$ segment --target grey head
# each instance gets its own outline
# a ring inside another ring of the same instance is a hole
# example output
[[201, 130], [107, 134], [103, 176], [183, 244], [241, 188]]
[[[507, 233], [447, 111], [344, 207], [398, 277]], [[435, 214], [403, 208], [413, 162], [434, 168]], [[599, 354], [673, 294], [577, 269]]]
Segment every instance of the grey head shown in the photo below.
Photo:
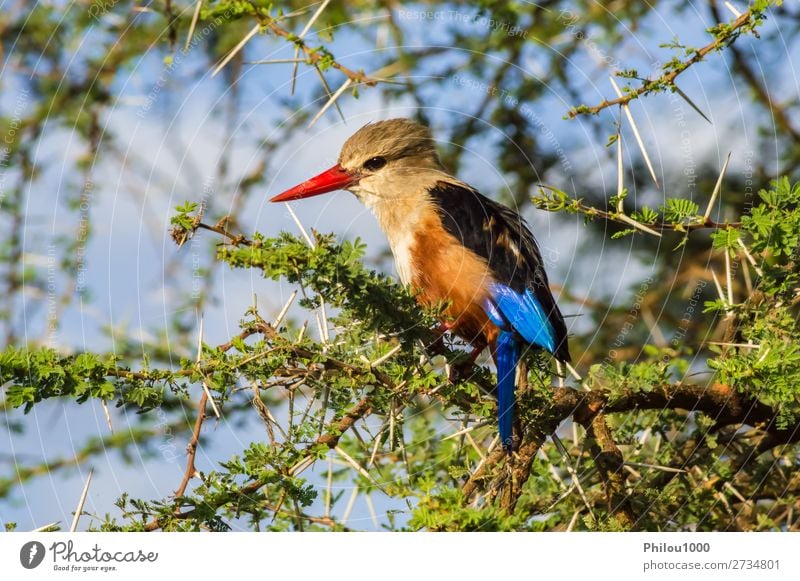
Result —
[[368, 198], [377, 197], [382, 199], [404, 197], [415, 195], [438, 179], [446, 176], [435, 148], [435, 142], [428, 128], [410, 119], [396, 118], [367, 124], [351, 136], [342, 147], [338, 162], [344, 170], [359, 175], [360, 179], [348, 189], [369, 205], [376, 201]]

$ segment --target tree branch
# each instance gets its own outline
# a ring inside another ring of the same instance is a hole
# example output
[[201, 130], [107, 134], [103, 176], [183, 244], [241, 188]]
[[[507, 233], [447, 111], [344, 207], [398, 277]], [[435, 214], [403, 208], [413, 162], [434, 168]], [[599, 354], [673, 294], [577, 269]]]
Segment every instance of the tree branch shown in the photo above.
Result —
[[[313, 455], [317, 446], [324, 445], [332, 449], [336, 447], [344, 434], [360, 419], [371, 413], [373, 404], [370, 396], [366, 396], [357, 403], [338, 421], [330, 423], [326, 432], [320, 436], [304, 450], [301, 458], [307, 458]], [[244, 486], [234, 493], [226, 494], [215, 497], [215, 502], [212, 509], [217, 510], [241, 497], [255, 494], [265, 484], [260, 481], [254, 481]], [[161, 529], [166, 523], [166, 519], [154, 519], [145, 524], [144, 530], [150, 532]], [[198, 509], [194, 508], [188, 511], [176, 513], [171, 518], [182, 520], [194, 517]]]
[[[196, 472], [195, 463], [195, 458], [201, 430], [205, 417], [205, 408], [208, 398], [207, 391], [203, 390], [198, 406], [198, 411], [191, 438], [187, 447], [187, 452], [188, 456], [186, 469], [182, 480], [178, 488], [175, 492], [175, 497], [178, 498], [182, 497], [190, 480]], [[176, 512], [180, 510], [180, 504], [175, 507]]]
[[[702, 412], [715, 420], [717, 427], [738, 424], [761, 425], [767, 434], [757, 448], [752, 458], [774, 446], [800, 441], [800, 422], [781, 431], [775, 425], [776, 410], [724, 384], [715, 383], [708, 386], [678, 383], [656, 385], [649, 391], [617, 390], [613, 392], [603, 389], [585, 392], [569, 388], [555, 388], [548, 409], [542, 410], [539, 420], [526, 426], [519, 450], [508, 460], [510, 467], [510, 490], [500, 496], [501, 506], [512, 512], [530, 472], [533, 458], [544, 439], [557, 430], [561, 423], [571, 416], [587, 428], [588, 435], [596, 440], [595, 459], [604, 481], [611, 509], [623, 523], [635, 523], [636, 519], [624, 494], [624, 483], [618, 471], [624, 460], [605, 421], [605, 414], [654, 409], [678, 409]], [[500, 449], [489, 456], [484, 464], [467, 479], [462, 488], [466, 502], [476, 493], [487, 489], [486, 482], [491, 480], [495, 487], [509, 476], [494, 472], [508, 456]], [[519, 407], [541, 404], [520, 398]]]
[[609, 514], [615, 516], [623, 527], [629, 529], [633, 527], [637, 519], [633, 511], [629, 497], [625, 490], [625, 477], [623, 472], [624, 460], [623, 456], [616, 444], [606, 421], [604, 414], [598, 413], [588, 423], [584, 424], [589, 438], [593, 440], [590, 449], [604, 485], [609, 509]]
[[671, 70], [655, 80], [644, 80], [642, 86], [636, 89], [630, 90], [621, 97], [609, 100], [605, 100], [594, 106], [581, 106], [571, 109], [568, 113], [569, 118], [574, 118], [580, 115], [597, 114], [604, 109], [617, 105], [623, 105], [645, 94], [673, 85], [677, 77], [693, 65], [701, 61], [710, 53], [721, 49], [733, 43], [745, 29], [754, 29], [761, 14], [749, 10], [740, 16], [731, 24], [726, 26], [712, 42], [701, 48], [696, 50], [691, 58], [681, 62]]

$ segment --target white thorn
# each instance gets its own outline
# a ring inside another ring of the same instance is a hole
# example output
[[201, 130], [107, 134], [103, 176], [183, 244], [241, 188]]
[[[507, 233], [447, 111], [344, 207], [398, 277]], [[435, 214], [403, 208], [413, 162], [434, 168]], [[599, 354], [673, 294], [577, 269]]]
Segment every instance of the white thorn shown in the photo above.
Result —
[[[627, 103], [624, 103], [622, 107], [630, 124], [651, 176], [655, 183], [656, 187], [660, 187], [653, 167], [637, 127]], [[618, 97], [622, 98], [623, 94], [616, 83], [612, 76], [610, 79], [611, 83]]]
[[54, 527], [55, 527], [60, 524], [61, 521], [56, 521], [37, 528], [29, 532], [42, 532], [47, 531]]
[[212, 73], [212, 77], [216, 76], [224, 67], [244, 46], [248, 41], [260, 31], [261, 25], [257, 24], [225, 57]]
[[565, 362], [565, 365], [567, 369], [574, 378], [578, 381], [582, 381], [582, 378], [574, 368], [569, 362]]
[[374, 361], [369, 363], [369, 367], [375, 367], [383, 363], [389, 359], [402, 349], [402, 345], [397, 345], [388, 352]]
[[730, 305], [734, 305], [732, 285], [733, 287], [732, 278], [732, 272], [730, 258], [730, 253], [727, 248], [724, 251], [725, 257], [726, 275], [727, 297], [728, 302]]
[[354, 486], [353, 490], [346, 506], [345, 511], [340, 522], [343, 525], [345, 525], [350, 515], [356, 500], [359, 491], [358, 486]]
[[324, 10], [327, 7], [331, 0], [324, 0], [320, 6], [315, 12], [310, 19], [300, 34], [298, 38], [302, 39], [308, 32], [313, 25]]
[[720, 192], [723, 179], [726, 172], [731, 155], [729, 151], [721, 171], [719, 175], [707, 207], [703, 217], [704, 224], [709, 218], [715, 201]]
[[727, 310], [728, 310], [729, 306], [728, 302], [727, 302], [725, 293], [724, 293], [718, 278], [716, 274], [712, 268], [711, 272], [714, 283], [720, 299]]
[[742, 13], [736, 8], [728, 1], [727, 0], [724, 4], [731, 12], [736, 18], [742, 17]]
[[322, 116], [336, 101], [347, 89], [353, 82], [352, 78], [348, 78], [336, 92], [330, 97], [326, 103], [309, 123], [308, 128], [311, 128]]
[[620, 220], [627, 223], [635, 228], [647, 233], [651, 234], [660, 238], [663, 236], [658, 232], [646, 226], [624, 214], [621, 214], [616, 217]]
[[763, 276], [763, 272], [757, 264], [754, 258], [747, 248], [743, 241], [742, 241], [740, 237], [737, 241], [744, 253], [747, 259], [755, 269], [758, 276]]
[[188, 53], [191, 43], [192, 39], [199, 17], [203, 1], [204, 0], [196, 0], [195, 10], [193, 14], [184, 48], [184, 54]]
[[273, 328], [277, 330], [287, 313], [291, 305], [295, 299], [299, 291], [294, 290], [276, 318], [273, 324]]
[[[201, 314], [199, 327], [197, 355], [196, 362], [198, 368], [200, 367], [202, 352], [202, 348], [204, 329], [204, 315]], [[215, 403], [205, 378], [202, 381], [202, 386], [208, 400], [218, 421], [221, 417], [220, 413]]]
[[314, 244], [312, 240], [306, 230], [293, 210], [290, 204], [287, 204], [286, 207], [292, 218], [309, 246], [309, 247], [314, 248]]
[[368, 471], [359, 464], [340, 447], [336, 446], [334, 449], [345, 461], [372, 484], [377, 487], [379, 487], [378, 483], [371, 476]]
[[73, 521], [70, 528], [70, 532], [75, 532], [77, 529], [78, 523], [83, 510], [84, 505], [87, 497], [90, 484], [92, 479], [93, 473], [93, 469], [90, 469], [87, 479], [80, 498], [74, 515]]

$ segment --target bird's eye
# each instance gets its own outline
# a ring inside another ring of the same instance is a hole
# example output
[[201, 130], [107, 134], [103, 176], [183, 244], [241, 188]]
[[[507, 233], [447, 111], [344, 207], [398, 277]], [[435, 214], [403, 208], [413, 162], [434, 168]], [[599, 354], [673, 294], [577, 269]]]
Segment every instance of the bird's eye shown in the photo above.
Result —
[[388, 161], [383, 157], [374, 157], [364, 162], [363, 167], [370, 171], [375, 171], [385, 166]]

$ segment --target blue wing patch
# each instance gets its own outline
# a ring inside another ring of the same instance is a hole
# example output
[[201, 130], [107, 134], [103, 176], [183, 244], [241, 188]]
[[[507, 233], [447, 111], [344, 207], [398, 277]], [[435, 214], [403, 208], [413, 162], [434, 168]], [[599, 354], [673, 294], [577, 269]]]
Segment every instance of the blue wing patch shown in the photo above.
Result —
[[484, 307], [492, 322], [502, 329], [508, 329], [509, 326], [521, 336], [527, 342], [545, 349], [551, 353], [555, 352], [555, 333], [542, 306], [530, 290], [526, 290], [522, 295], [505, 285], [498, 283], [492, 283], [489, 287], [491, 298], [485, 302]]

